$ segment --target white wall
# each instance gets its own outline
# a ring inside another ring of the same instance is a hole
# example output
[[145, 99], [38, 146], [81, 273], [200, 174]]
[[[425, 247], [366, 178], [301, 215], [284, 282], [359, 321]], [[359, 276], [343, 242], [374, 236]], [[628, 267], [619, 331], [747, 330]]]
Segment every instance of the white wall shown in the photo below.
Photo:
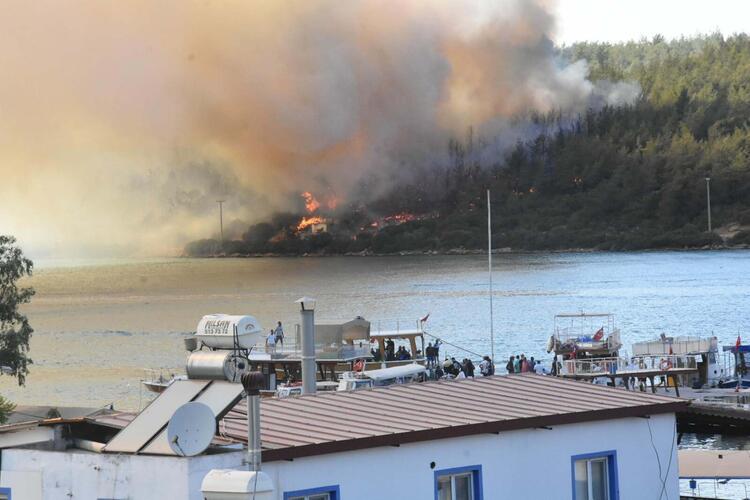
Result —
[[[340, 484], [342, 500], [432, 499], [434, 495], [434, 473], [429, 462], [436, 462], [435, 470], [482, 464], [484, 500], [507, 499], [572, 500], [571, 456], [616, 449], [619, 480], [620, 500], [659, 499], [662, 486], [657, 462], [649, 435], [649, 424], [661, 459], [662, 477], [666, 477], [666, 498], [677, 499], [679, 489], [674, 415], [659, 415], [649, 419], [633, 418], [583, 424], [556, 426], [551, 430], [535, 429], [448, 439], [274, 462], [263, 463], [263, 469], [277, 485], [276, 498], [282, 500], [284, 492]], [[6, 471], [41, 472], [43, 500], [112, 498], [201, 500], [200, 482], [211, 468], [239, 468], [244, 454], [239, 452], [183, 458], [101, 454], [79, 451], [58, 452], [15, 449], [7, 449], [2, 452], [2, 474], [0, 486], [14, 486], [6, 481]]]
[[[2, 465], [3, 471], [0, 475], [0, 486], [11, 487], [13, 500], [27, 500], [21, 491], [21, 487], [36, 487], [32, 483], [39, 481], [42, 494], [41, 500], [77, 499], [94, 500], [101, 498], [124, 499], [178, 499], [201, 500], [200, 483], [204, 475], [212, 468], [236, 468], [240, 466], [245, 453], [239, 451], [221, 454], [192, 457], [187, 459], [172, 457], [102, 454], [76, 450], [68, 450], [64, 452], [14, 449], [2, 450]], [[16, 479], [19, 472], [27, 473], [34, 472], [38, 474], [36, 481], [30, 475], [20, 484]]]
[[[677, 499], [679, 489], [674, 415], [659, 415], [649, 419], [631, 418], [612, 421], [556, 426], [551, 430], [536, 429], [483, 435], [328, 455], [264, 464], [263, 469], [278, 485], [277, 498], [282, 500], [283, 492], [339, 484], [343, 500], [390, 499], [432, 499], [434, 494], [434, 474], [429, 462], [436, 461], [436, 470], [482, 464], [484, 500], [515, 499], [572, 500], [571, 456], [608, 450], [617, 450], [620, 500], [659, 499], [662, 483], [658, 475], [659, 468], [651, 443], [648, 426], [650, 424], [666, 481], [666, 498]], [[667, 473], [670, 454], [672, 462]]]

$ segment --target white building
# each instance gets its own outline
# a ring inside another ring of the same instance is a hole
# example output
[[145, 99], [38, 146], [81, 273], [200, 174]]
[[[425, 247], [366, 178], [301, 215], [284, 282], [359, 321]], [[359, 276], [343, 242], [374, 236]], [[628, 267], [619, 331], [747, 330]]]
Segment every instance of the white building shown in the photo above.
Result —
[[[682, 400], [530, 374], [414, 384], [343, 393], [327, 393], [283, 399], [264, 399], [261, 406], [262, 470], [272, 479], [276, 500], [461, 499], [639, 500], [643, 498], [679, 498], [675, 413], [688, 405]], [[104, 442], [114, 434], [106, 431], [118, 418], [97, 417], [76, 422], [48, 421], [28, 428], [0, 434], [1, 459], [0, 492], [12, 500], [103, 499], [201, 499], [200, 482], [212, 468], [242, 468], [243, 452], [225, 447], [194, 457], [100, 453], [74, 448], [85, 443], [80, 436]], [[246, 440], [248, 431], [243, 402], [221, 420], [216, 445], [225, 439]], [[24, 432], [31, 436], [41, 444], [19, 446]]]

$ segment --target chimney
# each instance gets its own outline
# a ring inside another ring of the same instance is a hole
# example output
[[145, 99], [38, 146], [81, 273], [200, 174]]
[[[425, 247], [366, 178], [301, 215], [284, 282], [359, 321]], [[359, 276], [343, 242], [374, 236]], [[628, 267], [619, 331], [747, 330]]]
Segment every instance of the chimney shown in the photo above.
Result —
[[315, 338], [314, 312], [316, 301], [309, 297], [302, 297], [296, 301], [301, 307], [300, 314], [302, 329], [302, 340], [301, 344], [302, 351], [301, 362], [302, 384], [302, 394], [316, 394], [316, 371]]
[[261, 439], [260, 416], [260, 390], [264, 385], [264, 377], [262, 373], [257, 372], [249, 372], [242, 375], [241, 381], [247, 395], [248, 440], [247, 462], [250, 466], [250, 470], [257, 472], [261, 470]]

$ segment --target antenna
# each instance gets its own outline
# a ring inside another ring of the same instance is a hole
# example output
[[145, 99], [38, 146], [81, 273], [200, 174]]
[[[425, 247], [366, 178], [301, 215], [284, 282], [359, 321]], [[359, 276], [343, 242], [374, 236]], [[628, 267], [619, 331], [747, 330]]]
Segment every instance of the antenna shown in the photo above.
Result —
[[189, 402], [177, 408], [167, 426], [167, 437], [170, 448], [177, 456], [194, 456], [203, 452], [210, 444], [216, 431], [216, 419], [210, 407], [203, 403], [197, 402]]
[[488, 243], [488, 263], [489, 285], [490, 322], [491, 359], [493, 364], [496, 363], [495, 355], [494, 332], [493, 307], [493, 294], [492, 271], [492, 242], [491, 219], [491, 208], [490, 191], [488, 188], [487, 193], [487, 221]]

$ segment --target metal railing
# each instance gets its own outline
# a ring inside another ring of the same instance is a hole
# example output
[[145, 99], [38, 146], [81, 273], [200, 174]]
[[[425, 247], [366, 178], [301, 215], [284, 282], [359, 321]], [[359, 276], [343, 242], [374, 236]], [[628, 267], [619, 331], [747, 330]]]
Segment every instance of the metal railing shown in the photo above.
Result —
[[645, 356], [635, 356], [629, 360], [624, 358], [616, 357], [585, 359], [576, 359], [563, 361], [562, 368], [564, 374], [599, 374], [603, 376], [641, 371], [666, 371], [670, 369], [696, 369], [697, 365], [695, 358], [689, 355], [647, 355]]

